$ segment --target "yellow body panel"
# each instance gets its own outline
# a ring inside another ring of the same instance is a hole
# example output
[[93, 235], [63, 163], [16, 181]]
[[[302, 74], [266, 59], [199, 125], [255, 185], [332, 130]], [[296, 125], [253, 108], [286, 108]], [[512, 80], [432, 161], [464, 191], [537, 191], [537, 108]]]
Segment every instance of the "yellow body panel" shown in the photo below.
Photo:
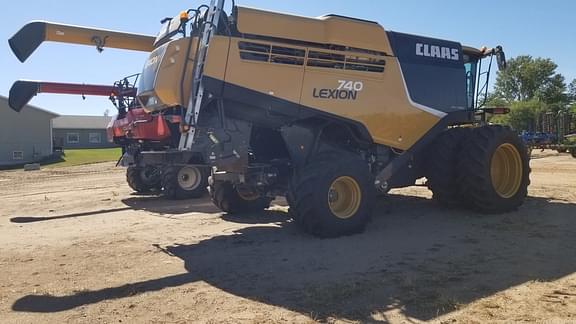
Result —
[[[303, 66], [276, 64], [272, 64], [268, 62], [259, 62], [240, 59], [240, 52], [238, 48], [238, 41], [246, 41], [239, 38], [232, 38], [231, 43], [226, 74], [226, 81], [233, 84], [296, 103], [299, 103], [304, 72]], [[267, 42], [259, 42], [250, 40], [250, 42], [256, 43], [285, 45], [286, 44]], [[295, 46], [289, 46], [295, 48], [304, 49], [306, 48]]]
[[[185, 74], [184, 91], [183, 96], [181, 96], [181, 77], [184, 69], [186, 54], [189, 38], [182, 38], [166, 44], [167, 48], [162, 58], [155, 83], [155, 91], [156, 95], [161, 102], [167, 106], [174, 106], [181, 105], [186, 106], [189, 98], [192, 81], [193, 61], [194, 55], [193, 51], [191, 52]], [[196, 48], [197, 39], [193, 40], [192, 48]]]
[[[275, 38], [214, 36], [211, 41], [206, 60], [204, 75], [239, 87], [354, 121], [364, 125], [375, 142], [406, 151], [428, 132], [446, 114], [414, 103], [410, 99], [398, 59], [393, 55], [385, 30], [377, 24], [336, 17], [307, 18], [245, 8], [238, 8], [238, 27], [240, 32], [257, 36], [273, 36]], [[193, 64], [191, 56], [185, 83], [184, 101], [180, 100], [180, 76], [183, 69], [185, 47], [188, 38], [170, 42], [162, 61], [156, 82], [156, 94], [166, 106], [186, 105], [190, 93], [191, 75]], [[269, 100], [270, 108], [285, 109], [284, 102]], [[327, 95], [341, 90], [342, 98]]]
[[[360, 57], [367, 62], [371, 60], [385, 60], [385, 65], [383, 73], [310, 66], [306, 63], [299, 65], [272, 64], [268, 62], [258, 62], [240, 59], [237, 43], [243, 39], [232, 38], [226, 81], [230, 83], [335, 115], [340, 116], [362, 123], [368, 130], [375, 142], [404, 150], [409, 148], [439, 121], [441, 116], [419, 108], [412, 104], [407, 92], [398, 61], [395, 57], [384, 29], [378, 24], [341, 17], [327, 16], [316, 18], [310, 18], [248, 8], [238, 7], [238, 30], [245, 34], [273, 37], [279, 41], [260, 41], [261, 43], [301, 49], [306, 50], [306, 62], [310, 59], [311, 52], [320, 52], [348, 58]], [[335, 89], [341, 86], [341, 80], [349, 84], [362, 83], [362, 91], [358, 91], [354, 100], [338, 100], [323, 98], [317, 94], [322, 89]], [[304, 47], [282, 42], [280, 38], [318, 44]], [[344, 46], [338, 50], [334, 50], [333, 45]]]
[[[187, 107], [192, 90], [192, 83], [195, 53], [197, 46], [198, 38], [192, 38], [191, 50], [188, 59], [186, 56], [188, 49], [190, 38], [181, 38], [170, 42], [163, 45], [153, 52], [149, 58], [146, 64], [145, 70], [159, 61], [159, 65], [158, 69], [155, 73], [154, 79], [153, 94], [161, 104], [160, 106], [148, 106], [147, 109], [151, 111], [155, 110], [159, 110], [169, 107], [181, 106]], [[204, 74], [213, 78], [224, 80], [225, 76], [227, 60], [229, 48], [229, 37], [215, 36], [212, 40], [207, 55], [204, 68]], [[140, 89], [144, 91], [144, 97], [151, 95], [148, 89]], [[184, 77], [184, 83], [180, 82]]]
[[[305, 106], [348, 118], [359, 122], [366, 126], [375, 142], [405, 150], [411, 146], [439, 121], [439, 117], [412, 106], [408, 98], [397, 59], [389, 56], [386, 60], [385, 72], [381, 73], [372, 73], [330, 69], [329, 73], [323, 68], [306, 67], [302, 96], [300, 103]], [[313, 97], [314, 89], [332, 89], [337, 87], [340, 80], [351, 82], [362, 82], [363, 88], [357, 95], [356, 100], [335, 100]]]
[[[398, 62], [395, 57], [378, 57], [385, 60], [384, 72], [369, 72], [308, 66], [304, 64], [300, 65], [289, 65], [241, 59], [238, 43], [247, 40], [232, 37], [225, 81], [229, 83], [321, 111], [353, 120], [361, 123], [367, 128], [375, 142], [404, 150], [409, 148], [439, 121], [440, 117], [413, 106], [408, 97]], [[333, 100], [317, 97], [319, 89], [333, 89], [338, 87], [340, 81], [361, 82], [363, 89], [357, 93], [356, 100]], [[253, 43], [283, 46], [306, 51], [306, 60], [310, 51], [319, 51], [356, 57], [375, 58], [375, 55], [341, 52], [283, 44], [285, 43], [248, 40]]]
[[378, 24], [340, 17], [327, 16], [316, 18], [312, 18], [279, 13], [243, 7], [238, 7], [238, 30], [242, 33], [303, 41], [324, 44], [329, 44], [373, 50], [391, 54], [392, 50], [384, 29]]
[[228, 55], [230, 43], [230, 38], [226, 36], [213, 36], [207, 54], [207, 58], [204, 69], [204, 74], [213, 78], [221, 80], [224, 80], [226, 71]]

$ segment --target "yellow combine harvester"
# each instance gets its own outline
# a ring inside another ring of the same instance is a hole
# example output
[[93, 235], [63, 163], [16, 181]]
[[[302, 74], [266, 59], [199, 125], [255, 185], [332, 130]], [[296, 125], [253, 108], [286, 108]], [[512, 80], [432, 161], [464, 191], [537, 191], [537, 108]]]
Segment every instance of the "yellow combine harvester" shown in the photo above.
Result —
[[210, 190], [213, 202], [225, 212], [238, 213], [266, 209], [275, 196], [287, 196], [292, 217], [305, 231], [321, 237], [332, 237], [361, 232], [369, 221], [377, 191], [414, 185], [417, 179], [425, 176], [436, 200], [445, 204], [459, 204], [485, 212], [498, 213], [514, 210], [523, 203], [529, 183], [529, 169], [526, 149], [517, 135], [509, 128], [485, 124], [485, 115], [497, 111], [482, 107], [478, 98], [486, 86], [493, 58], [504, 69], [505, 59], [501, 47], [476, 49], [455, 42], [388, 31], [375, 22], [334, 15], [310, 18], [235, 6], [229, 15], [224, 12], [222, 0], [213, 0], [210, 5], [187, 11], [165, 22], [159, 35], [155, 38], [77, 28], [59, 33], [61, 27], [46, 23], [23, 29], [28, 36], [15, 35], [11, 42], [14, 52], [23, 60], [44, 40], [59, 41], [149, 51], [138, 89], [138, 100], [147, 111], [162, 112], [183, 107], [179, 150], [141, 153], [145, 163], [157, 165], [183, 165], [191, 163], [194, 152], [202, 152], [202, 162], [212, 165]]

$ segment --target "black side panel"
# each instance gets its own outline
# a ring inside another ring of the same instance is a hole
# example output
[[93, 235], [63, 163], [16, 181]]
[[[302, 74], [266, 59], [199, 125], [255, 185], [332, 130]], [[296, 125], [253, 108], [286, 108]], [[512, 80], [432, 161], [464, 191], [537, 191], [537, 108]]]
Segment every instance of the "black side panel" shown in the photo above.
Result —
[[300, 113], [300, 105], [272, 96], [253, 91], [243, 87], [228, 83], [224, 83], [224, 90], [223, 94], [225, 99], [233, 100], [259, 109], [259, 114], [262, 116], [254, 116], [257, 117], [274, 119], [283, 117], [298, 118]]
[[35, 96], [37, 95], [39, 87], [39, 83], [32, 81], [16, 81], [12, 86], [9, 92], [9, 106], [17, 112], [20, 112], [23, 107]]
[[387, 32], [388, 36], [395, 54], [398, 58], [411, 98], [415, 102], [443, 112], [450, 112], [466, 109], [467, 104], [466, 93], [466, 77], [463, 62], [462, 47], [460, 43], [393, 32]]
[[206, 90], [217, 96], [222, 92], [222, 97], [225, 101], [225, 109], [227, 117], [250, 121], [255, 125], [267, 128], [278, 128], [302, 119], [319, 118], [323, 120], [335, 120], [347, 124], [357, 137], [366, 142], [373, 143], [372, 137], [364, 125], [359, 122], [318, 110], [259, 92], [213, 78], [204, 76], [203, 80]]
[[9, 39], [9, 43], [10, 47], [17, 58], [22, 62], [23, 62], [40, 46], [45, 39], [45, 35], [46, 23], [42, 22], [34, 22], [27, 24], [23, 27], [13, 36]]
[[460, 124], [469, 123], [474, 121], [474, 111], [455, 111], [448, 114], [443, 118], [423, 136], [408, 150], [393, 160], [377, 175], [376, 180], [377, 184], [382, 184], [386, 182], [393, 185], [396, 183], [400, 187], [406, 185], [407, 181], [417, 180], [415, 179], [402, 179], [402, 175], [410, 174], [412, 172], [403, 172], [402, 168], [405, 168], [412, 158], [415, 155], [421, 152], [443, 131], [450, 126]]
[[307, 127], [306, 122], [301, 124], [296, 124], [289, 126], [282, 127], [281, 133], [293, 163], [295, 167], [302, 167], [308, 160], [308, 158], [315, 148], [314, 146], [314, 142], [318, 134], [314, 127]]

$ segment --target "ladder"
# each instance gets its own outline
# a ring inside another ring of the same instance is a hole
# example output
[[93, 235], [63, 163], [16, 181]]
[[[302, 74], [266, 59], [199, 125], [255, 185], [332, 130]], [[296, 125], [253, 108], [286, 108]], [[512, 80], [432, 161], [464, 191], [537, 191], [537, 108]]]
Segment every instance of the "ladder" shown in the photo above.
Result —
[[179, 150], [184, 151], [191, 150], [193, 144], [196, 131], [196, 127], [203, 99], [205, 92], [202, 80], [205, 62], [211, 38], [216, 33], [223, 10], [224, 0], [211, 0], [206, 20], [202, 28], [202, 32], [199, 41], [198, 49], [195, 55], [195, 65], [193, 70], [192, 89], [188, 104], [184, 122], [190, 129], [181, 135], [179, 146]]

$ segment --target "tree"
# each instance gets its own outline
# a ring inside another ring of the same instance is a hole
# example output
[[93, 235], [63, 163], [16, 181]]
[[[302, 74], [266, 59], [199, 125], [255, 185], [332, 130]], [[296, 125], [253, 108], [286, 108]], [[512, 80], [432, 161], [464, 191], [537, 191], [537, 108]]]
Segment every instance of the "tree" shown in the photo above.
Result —
[[528, 131], [534, 131], [537, 129], [537, 125], [539, 121], [539, 116], [548, 109], [547, 105], [537, 100], [532, 100], [530, 101], [519, 101], [513, 102], [510, 106], [510, 113], [506, 115], [499, 115], [490, 120], [490, 122], [500, 124], [505, 124], [510, 126], [517, 131], [527, 130]]
[[570, 99], [572, 102], [576, 102], [576, 79], [575, 79], [569, 84], [568, 89], [568, 95]]
[[548, 84], [545, 84], [543, 89], [537, 94], [537, 98], [543, 102], [549, 104], [549, 106], [553, 111], [557, 112], [565, 107], [570, 101], [569, 96], [566, 91], [565, 78], [559, 74], [555, 74], [549, 81], [548, 79]]
[[486, 103], [485, 105], [489, 107], [504, 107], [509, 106], [509, 102], [492, 92], [493, 93], [488, 93]]
[[535, 59], [528, 55], [523, 55], [509, 60], [507, 69], [498, 72], [495, 88], [495, 95], [509, 102], [522, 101], [538, 100], [548, 104], [554, 104], [563, 105], [567, 103], [566, 86], [564, 77], [560, 74], [556, 72], [557, 66], [552, 60], [540, 58]]

